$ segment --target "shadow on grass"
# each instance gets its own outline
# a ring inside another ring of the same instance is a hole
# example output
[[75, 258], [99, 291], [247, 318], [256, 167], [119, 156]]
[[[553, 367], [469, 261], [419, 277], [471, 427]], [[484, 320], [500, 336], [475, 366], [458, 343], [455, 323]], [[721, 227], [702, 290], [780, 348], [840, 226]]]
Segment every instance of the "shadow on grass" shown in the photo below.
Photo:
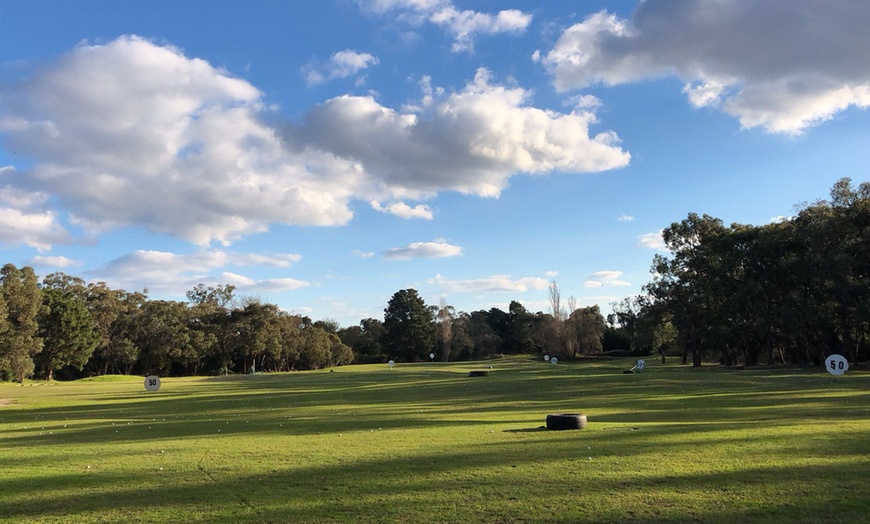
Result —
[[[733, 470], [679, 475], [611, 473], [579, 460], [553, 459], [554, 454], [564, 454], [573, 443], [565, 441], [535, 447], [521, 441], [495, 450], [479, 445], [467, 450], [400, 458], [385, 457], [344, 464], [309, 466], [287, 459], [258, 474], [242, 473], [205, 455], [195, 471], [118, 473], [97, 471], [87, 474], [2, 481], [1, 515], [12, 520], [52, 519], [74, 521], [89, 517], [105, 522], [120, 521], [139, 514], [147, 520], [209, 522], [559, 522], [820, 522], [851, 522], [867, 512], [865, 463], [775, 467], [749, 466]], [[628, 508], [605, 502], [616, 495], [637, 502]], [[164, 475], [173, 475], [174, 482], [164, 482]], [[74, 494], [69, 491], [71, 481], [78, 487]], [[70, 507], [78, 508], [76, 515], [67, 513]]]

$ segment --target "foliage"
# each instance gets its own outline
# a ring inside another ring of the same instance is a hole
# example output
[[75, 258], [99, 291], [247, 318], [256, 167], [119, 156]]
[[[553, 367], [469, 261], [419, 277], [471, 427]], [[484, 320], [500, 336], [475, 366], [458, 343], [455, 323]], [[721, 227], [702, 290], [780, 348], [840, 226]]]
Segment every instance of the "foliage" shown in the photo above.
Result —
[[10, 375], [20, 383], [34, 372], [35, 366], [33, 359], [43, 348], [43, 340], [39, 335], [38, 316], [42, 310], [42, 301], [36, 275], [31, 268], [25, 267], [20, 269], [11, 264], [5, 264], [0, 271], [0, 297], [5, 306], [5, 320], [0, 331], [0, 372]]
[[53, 380], [53, 371], [68, 366], [81, 370], [91, 356], [97, 344], [99, 337], [87, 308], [83, 294], [76, 295], [73, 291], [55, 287], [47, 287], [42, 290], [43, 310], [39, 318], [40, 333], [44, 341], [44, 347], [37, 357], [46, 374], [47, 380]]
[[435, 347], [436, 327], [432, 310], [428, 307], [415, 289], [405, 289], [397, 292], [393, 295], [384, 311], [384, 324], [385, 332], [382, 342], [384, 348], [388, 354], [393, 355], [395, 359], [411, 362], [423, 360], [428, 360], [428, 355]]
[[670, 257], [656, 256], [653, 266], [654, 280], [647, 285], [650, 313], [671, 325], [682, 348], [684, 363], [690, 355], [694, 366], [700, 366], [705, 358], [717, 358], [724, 364], [756, 364], [764, 358], [767, 363], [786, 362], [798, 364], [819, 363], [832, 353], [844, 354], [853, 363], [870, 358], [870, 282], [870, 186], [867, 182], [853, 189], [850, 179], [843, 179], [833, 186], [830, 200], [804, 207], [792, 220], [760, 226], [732, 225], [726, 228], [718, 218], [693, 214], [664, 230], [663, 237], [671, 253]]

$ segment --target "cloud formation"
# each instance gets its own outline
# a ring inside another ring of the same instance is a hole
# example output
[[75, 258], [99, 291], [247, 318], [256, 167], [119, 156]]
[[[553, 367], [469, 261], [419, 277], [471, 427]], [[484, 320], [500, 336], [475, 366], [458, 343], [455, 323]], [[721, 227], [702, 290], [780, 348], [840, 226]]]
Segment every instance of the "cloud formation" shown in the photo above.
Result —
[[223, 271], [216, 275], [214, 271], [232, 267], [249, 267], [262, 266], [285, 269], [302, 258], [297, 254], [264, 254], [231, 252], [220, 250], [212, 250], [190, 254], [181, 254], [151, 250], [138, 250], [115, 259], [98, 269], [87, 272], [86, 277], [91, 280], [100, 280], [122, 289], [135, 290], [147, 287], [150, 291], [163, 295], [183, 296], [189, 290], [201, 283], [206, 285], [231, 284], [243, 293], [276, 292], [291, 290], [309, 286], [309, 282], [288, 278], [256, 280], [235, 272]]
[[438, 286], [445, 292], [473, 293], [508, 292], [524, 292], [530, 290], [546, 290], [550, 283], [547, 279], [538, 277], [526, 277], [514, 279], [509, 275], [494, 275], [478, 279], [460, 280], [448, 280], [438, 274], [428, 282]]
[[404, 247], [394, 248], [385, 251], [383, 255], [385, 259], [394, 260], [403, 260], [421, 258], [440, 258], [458, 256], [462, 254], [462, 248], [442, 241], [435, 242], [416, 242]]
[[346, 49], [333, 54], [328, 62], [322, 65], [317, 65], [311, 64], [302, 69], [308, 85], [315, 85], [336, 79], [341, 79], [349, 77], [367, 68], [379, 64], [378, 59], [374, 56], [368, 53]]
[[584, 286], [588, 288], [592, 288], [606, 286], [630, 286], [631, 283], [620, 279], [623, 273], [622, 271], [613, 271], [607, 270], [605, 271], [598, 271], [589, 276]]
[[866, 29], [870, 23], [870, 2], [822, 2], [814, 0], [721, 0], [706, 2], [676, 0], [640, 2], [629, 20], [607, 12], [599, 12], [568, 28], [542, 61], [551, 70], [556, 88], [562, 90], [580, 89], [596, 84], [615, 85], [675, 75], [685, 82], [683, 90], [693, 107], [714, 107], [738, 118], [743, 128], [761, 128], [770, 133], [796, 134], [850, 107], [866, 108], [870, 103], [870, 33]]
[[661, 251], [669, 251], [662, 236], [663, 230], [659, 230], [658, 232], [652, 233], [647, 233], [640, 236], [638, 240], [638, 245], [650, 249]]
[[77, 226], [88, 236], [123, 227], [139, 227], [206, 246], [216, 243], [226, 246], [244, 236], [266, 231], [270, 225], [337, 226], [352, 220], [351, 201], [393, 201], [384, 209], [402, 218], [431, 218], [427, 205], [408, 206], [400, 200], [429, 198], [445, 190], [490, 197], [498, 195], [516, 173], [593, 172], [626, 166], [630, 158], [609, 130], [590, 137], [589, 126], [597, 120], [593, 112], [579, 108], [565, 114], [529, 106], [530, 93], [521, 88], [501, 85], [483, 68], [461, 91], [425, 88], [420, 105], [404, 112], [384, 106], [371, 97], [339, 96], [314, 107], [299, 123], [273, 124], [277, 119], [254, 86], [200, 59], [186, 57], [180, 50], [130, 35], [104, 45], [82, 45], [17, 82], [0, 86], [0, 133], [7, 147], [31, 162], [25, 171], [4, 167], [0, 173], [0, 210], [7, 228], [0, 235], [2, 243], [23, 242], [45, 252], [52, 244], [71, 242], [67, 226]]
[[434, 216], [430, 208], [426, 205], [419, 205], [412, 207], [403, 202], [393, 202], [384, 206], [374, 200], [371, 204], [372, 208], [377, 211], [390, 214], [406, 219], [419, 218], [419, 219], [432, 220]]
[[310, 145], [344, 158], [356, 160], [366, 171], [400, 197], [424, 198], [445, 190], [488, 197], [498, 196], [506, 186], [509, 178], [518, 173], [546, 173], [557, 171], [576, 173], [595, 172], [622, 167], [628, 164], [631, 155], [619, 147], [619, 138], [613, 132], [602, 132], [590, 138], [589, 126], [597, 121], [593, 112], [581, 111], [558, 113], [527, 106], [530, 93], [523, 89], [496, 84], [488, 70], [481, 68], [462, 91], [437, 95], [437, 90], [425, 90], [424, 106], [418, 112], [400, 112], [381, 105], [372, 97], [342, 96], [331, 99], [313, 109], [293, 132], [294, 140], [307, 140]]
[[477, 35], [491, 35], [505, 33], [522, 33], [527, 29], [533, 18], [531, 14], [515, 9], [502, 10], [494, 14], [484, 13], [472, 10], [458, 10], [450, 0], [358, 0], [363, 8], [378, 14], [396, 13], [398, 20], [417, 25], [427, 22], [443, 27], [454, 39], [451, 49], [452, 53], [473, 51], [474, 41]]

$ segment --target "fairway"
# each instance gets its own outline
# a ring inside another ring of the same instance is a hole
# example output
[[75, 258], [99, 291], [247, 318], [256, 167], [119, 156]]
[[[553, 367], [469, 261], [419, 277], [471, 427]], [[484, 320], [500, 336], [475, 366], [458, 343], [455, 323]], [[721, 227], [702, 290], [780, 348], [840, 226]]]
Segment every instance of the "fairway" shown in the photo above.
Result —
[[[632, 360], [589, 360], [553, 365], [519, 358], [472, 363], [349, 366], [329, 371], [203, 378], [163, 378], [159, 392], [145, 392], [142, 377], [104, 377], [73, 382], [0, 383], [0, 522], [369, 522], [516, 523], [627, 522], [777, 523], [860, 522], [870, 513], [870, 374], [856, 369], [835, 379], [821, 368], [767, 368], [738, 370], [712, 366], [699, 369], [649, 362], [643, 373], [623, 374]], [[550, 413], [584, 413], [589, 427], [573, 431], [549, 431], [541, 428]], [[468, 377], [469, 371], [493, 366], [488, 376]]]

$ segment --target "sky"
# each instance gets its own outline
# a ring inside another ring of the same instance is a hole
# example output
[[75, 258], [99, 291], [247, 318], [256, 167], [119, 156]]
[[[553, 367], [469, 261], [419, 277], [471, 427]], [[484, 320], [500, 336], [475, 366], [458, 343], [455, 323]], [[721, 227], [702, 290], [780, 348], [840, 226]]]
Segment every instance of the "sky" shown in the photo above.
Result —
[[259, 297], [288, 311], [351, 326], [366, 318], [380, 318], [394, 292], [413, 287], [430, 306], [442, 300], [465, 313], [520, 302], [532, 312], [549, 310], [548, 286], [556, 281], [564, 304], [572, 296], [577, 307], [599, 305], [606, 315], [611, 303], [642, 292], [655, 254], [666, 254], [660, 232], [695, 211], [733, 223], [760, 225], [793, 216], [801, 204], [825, 198], [836, 180], [870, 181], [870, 2], [807, 0], [362, 0], [234, 1], [0, 0], [0, 262], [33, 267], [40, 277], [58, 271], [158, 299], [181, 300], [195, 285], [234, 285], [238, 297]]

